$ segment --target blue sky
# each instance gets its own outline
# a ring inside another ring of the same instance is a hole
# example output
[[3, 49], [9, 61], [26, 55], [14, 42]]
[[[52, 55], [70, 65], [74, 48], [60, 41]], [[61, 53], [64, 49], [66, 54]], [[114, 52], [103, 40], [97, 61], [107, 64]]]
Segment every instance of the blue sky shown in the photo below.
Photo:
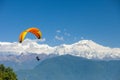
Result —
[[[47, 43], [50, 45], [55, 45], [63, 43], [70, 44], [74, 42], [79, 41], [81, 38], [84, 39], [92, 40], [96, 42], [105, 46], [116, 47], [120, 47], [120, 1], [118, 0], [0, 0], [0, 41], [13, 42], [18, 41], [19, 34], [24, 30], [30, 27], [37, 27], [41, 30], [43, 34], [43, 38], [47, 39], [46, 40], [45, 43]], [[28, 36], [30, 39], [31, 34], [28, 34], [27, 38]], [[61, 40], [56, 40], [59, 39]]]

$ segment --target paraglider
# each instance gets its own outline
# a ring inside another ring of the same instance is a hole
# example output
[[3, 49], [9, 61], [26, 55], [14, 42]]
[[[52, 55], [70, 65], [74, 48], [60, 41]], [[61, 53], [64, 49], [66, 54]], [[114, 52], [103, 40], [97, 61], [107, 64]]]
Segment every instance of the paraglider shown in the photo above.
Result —
[[[42, 35], [41, 31], [37, 28], [28, 28], [28, 29], [20, 33], [19, 39], [19, 43], [22, 43], [24, 40], [27, 34], [28, 32], [29, 34], [29, 32], [33, 34], [39, 39], [41, 39]], [[40, 59], [37, 55], [36, 58], [38, 62]]]
[[36, 58], [38, 62], [40, 60], [41, 59], [37, 56]]
[[22, 43], [24, 39], [28, 32], [32, 33], [33, 34], [39, 39], [43, 36], [42, 35], [41, 31], [37, 28], [28, 28], [28, 29], [22, 32], [21, 33], [19, 37], [19, 42]]

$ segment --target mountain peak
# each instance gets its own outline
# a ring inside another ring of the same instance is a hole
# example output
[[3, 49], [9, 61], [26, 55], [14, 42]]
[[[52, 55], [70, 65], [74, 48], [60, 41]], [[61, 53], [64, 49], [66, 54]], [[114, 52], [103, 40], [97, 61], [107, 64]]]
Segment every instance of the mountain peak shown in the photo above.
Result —
[[98, 44], [95, 42], [91, 40], [80, 40], [80, 41], [73, 44], [75, 46], [81, 47], [84, 48], [85, 47], [89, 49], [103, 49], [108, 48], [103, 46], [99, 44]]
[[95, 43], [91, 40], [81, 40], [77, 42], [83, 44], [90, 43]]
[[76, 43], [78, 44], [87, 45], [91, 46], [95, 45], [93, 46], [102, 46], [100, 45], [95, 42], [91, 40], [81, 40]]

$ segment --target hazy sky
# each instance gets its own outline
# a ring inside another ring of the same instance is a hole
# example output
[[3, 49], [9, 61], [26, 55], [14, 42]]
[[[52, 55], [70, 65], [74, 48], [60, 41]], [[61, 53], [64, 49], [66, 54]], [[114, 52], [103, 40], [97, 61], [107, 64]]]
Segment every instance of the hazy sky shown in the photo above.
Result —
[[[0, 0], [0, 41], [13, 42], [19, 41], [18, 40], [19, 34], [24, 30], [30, 27], [37, 27], [41, 30], [43, 34], [43, 38], [45, 39], [45, 43], [47, 43], [51, 45], [55, 45], [63, 43], [69, 44], [78, 41], [82, 39], [92, 40], [96, 42], [105, 46], [116, 47], [120, 47], [120, 1], [118, 0]], [[33, 35], [29, 34], [26, 36], [29, 38], [33, 38]]]

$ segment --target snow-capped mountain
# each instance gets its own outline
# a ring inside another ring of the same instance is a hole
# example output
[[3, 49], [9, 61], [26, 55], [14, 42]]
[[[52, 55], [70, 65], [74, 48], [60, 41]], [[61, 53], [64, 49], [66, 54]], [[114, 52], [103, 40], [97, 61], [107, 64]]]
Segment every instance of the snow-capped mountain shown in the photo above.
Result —
[[26, 39], [23, 43], [13, 42], [14, 43], [6, 42], [0, 42], [0, 55], [2, 56], [11, 55], [15, 55], [19, 56], [23, 54], [24, 56], [26, 55], [30, 55], [30, 53], [33, 54], [43, 54], [48, 56], [49, 55], [64, 55], [68, 54], [70, 55], [82, 57], [90, 59], [120, 59], [120, 48], [112, 48], [103, 46], [96, 43], [91, 40], [81, 40], [78, 42], [71, 44], [62, 44], [58, 46], [50, 46], [46, 44], [39, 44], [37, 40], [32, 40]]

